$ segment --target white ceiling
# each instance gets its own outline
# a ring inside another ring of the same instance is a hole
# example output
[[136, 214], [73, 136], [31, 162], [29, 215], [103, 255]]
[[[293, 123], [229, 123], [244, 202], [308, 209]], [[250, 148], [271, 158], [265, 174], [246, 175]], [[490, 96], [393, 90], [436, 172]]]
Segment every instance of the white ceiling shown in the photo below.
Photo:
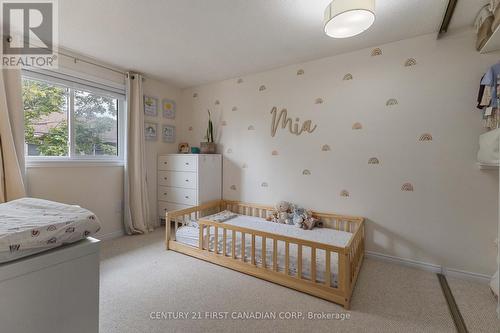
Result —
[[[157, 78], [183, 88], [328, 56], [438, 31], [448, 0], [376, 0], [376, 22], [370, 30], [358, 36], [343, 40], [336, 40], [325, 36], [322, 30], [323, 11], [331, 0], [106, 0], [61, 0], [59, 4], [59, 40], [62, 47], [121, 68], [140, 71], [148, 76]], [[459, 28], [472, 25], [475, 16], [486, 0], [459, 0], [452, 27]]]

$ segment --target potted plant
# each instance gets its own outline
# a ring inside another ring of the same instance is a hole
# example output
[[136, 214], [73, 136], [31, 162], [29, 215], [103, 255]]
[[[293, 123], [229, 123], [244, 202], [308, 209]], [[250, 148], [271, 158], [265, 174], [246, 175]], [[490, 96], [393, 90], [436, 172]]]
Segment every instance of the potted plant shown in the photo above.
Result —
[[206, 142], [202, 142], [200, 143], [201, 153], [204, 154], [214, 154], [216, 151], [216, 145], [214, 141], [213, 128], [213, 124], [211, 120], [211, 114], [209, 110], [207, 110], [209, 115], [208, 126], [205, 139], [206, 139]]

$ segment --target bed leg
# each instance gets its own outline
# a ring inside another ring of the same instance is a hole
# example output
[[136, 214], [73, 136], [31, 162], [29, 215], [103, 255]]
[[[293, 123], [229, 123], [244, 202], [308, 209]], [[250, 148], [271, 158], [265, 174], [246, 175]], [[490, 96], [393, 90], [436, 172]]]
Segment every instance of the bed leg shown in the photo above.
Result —
[[169, 246], [170, 232], [170, 222], [168, 218], [169, 217], [167, 217], [165, 225], [166, 233], [165, 242], [165, 246], [167, 251], [169, 250]]
[[348, 310], [347, 311], [351, 309], [350, 299], [346, 299], [344, 305], [344, 310]]

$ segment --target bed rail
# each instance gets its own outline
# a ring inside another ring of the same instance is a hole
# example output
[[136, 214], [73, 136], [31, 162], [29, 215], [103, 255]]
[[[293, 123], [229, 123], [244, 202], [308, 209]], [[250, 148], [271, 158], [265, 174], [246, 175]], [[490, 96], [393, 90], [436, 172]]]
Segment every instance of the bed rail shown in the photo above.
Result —
[[[241, 227], [207, 220], [203, 217], [225, 209], [241, 214], [266, 218], [273, 207], [220, 200], [199, 206], [167, 213], [166, 244], [167, 248], [233, 269], [341, 304], [349, 308], [351, 295], [362, 263], [364, 251], [364, 218], [321, 213], [312, 214], [322, 220], [326, 227], [353, 233], [351, 240], [345, 248]], [[199, 230], [198, 247], [193, 247], [177, 242], [175, 238], [178, 227], [194, 219], [198, 220]], [[319, 252], [324, 258], [324, 267], [323, 276], [319, 272], [317, 261]], [[284, 248], [284, 263], [278, 251], [279, 245]], [[296, 249], [296, 257], [292, 257], [291, 249]], [[332, 265], [333, 260], [337, 260], [337, 266]], [[248, 251], [246, 248], [247, 240], [250, 245]], [[291, 270], [291, 265], [295, 263], [295, 269]], [[238, 252], [237, 243], [238, 238], [240, 246]], [[303, 274], [308, 269], [307, 277]], [[332, 282], [332, 275], [337, 278]], [[257, 249], [261, 251], [259, 257]], [[304, 263], [310, 266], [304, 267]]]

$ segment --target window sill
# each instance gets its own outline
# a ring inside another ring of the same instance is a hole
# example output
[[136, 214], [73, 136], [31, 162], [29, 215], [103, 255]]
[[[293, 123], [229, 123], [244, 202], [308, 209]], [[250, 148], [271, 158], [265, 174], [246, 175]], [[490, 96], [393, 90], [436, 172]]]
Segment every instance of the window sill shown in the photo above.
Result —
[[85, 167], [122, 167], [125, 165], [124, 161], [118, 160], [91, 160], [93, 159], [85, 160], [70, 159], [66, 160], [58, 160], [26, 159], [26, 168], [65, 168], [74, 167], [78, 168]]

